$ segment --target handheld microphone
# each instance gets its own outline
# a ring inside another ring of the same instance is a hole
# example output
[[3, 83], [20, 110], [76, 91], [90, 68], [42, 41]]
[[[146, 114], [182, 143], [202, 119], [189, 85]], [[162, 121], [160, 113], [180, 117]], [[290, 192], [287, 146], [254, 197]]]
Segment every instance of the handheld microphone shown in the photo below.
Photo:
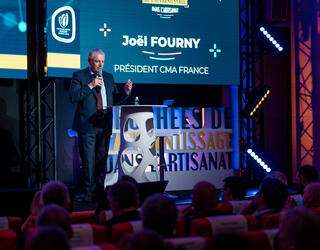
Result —
[[102, 70], [100, 70], [96, 73], [96, 77], [102, 77]]
[[[100, 70], [96, 73], [96, 77], [102, 77], [102, 70]], [[100, 91], [101, 87], [100, 86], [96, 86], [97, 90]]]

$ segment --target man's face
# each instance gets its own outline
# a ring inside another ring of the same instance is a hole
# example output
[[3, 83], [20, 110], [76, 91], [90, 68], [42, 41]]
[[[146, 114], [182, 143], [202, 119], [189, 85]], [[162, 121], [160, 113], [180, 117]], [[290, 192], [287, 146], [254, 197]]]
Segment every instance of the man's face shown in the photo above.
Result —
[[89, 64], [91, 69], [94, 73], [96, 73], [101, 70], [102, 71], [104, 65], [105, 57], [103, 54], [99, 53], [95, 53], [92, 59], [88, 59]]

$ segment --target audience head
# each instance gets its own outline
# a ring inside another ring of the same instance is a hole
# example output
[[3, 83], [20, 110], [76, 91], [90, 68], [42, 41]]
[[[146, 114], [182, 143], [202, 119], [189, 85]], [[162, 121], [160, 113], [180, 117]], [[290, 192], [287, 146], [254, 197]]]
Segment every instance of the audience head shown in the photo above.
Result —
[[37, 229], [34, 234], [32, 238], [30, 240], [26, 249], [29, 250], [69, 250], [70, 248], [68, 238], [65, 232], [60, 228], [56, 226], [49, 226], [45, 227], [42, 227]]
[[152, 230], [146, 229], [142, 230], [134, 233], [130, 238], [126, 245], [126, 250], [150, 250], [148, 249], [157, 250], [165, 250], [165, 244], [163, 239], [161, 235], [158, 233]]
[[314, 182], [309, 184], [304, 188], [303, 199], [303, 205], [307, 208], [315, 208], [320, 207], [320, 182]]
[[296, 207], [285, 211], [280, 217], [279, 234], [278, 233], [279, 241], [279, 250], [285, 250], [289, 249], [292, 250], [303, 250], [320, 249], [320, 217], [314, 213], [310, 210], [303, 207]]
[[175, 228], [178, 212], [176, 207], [173, 201], [166, 197], [161, 194], [153, 194], [146, 199], [143, 204], [142, 209], [142, 216], [143, 224], [144, 228], [150, 229], [158, 232], [164, 237], [168, 237], [172, 236]]
[[288, 193], [287, 188], [282, 182], [276, 179], [270, 178], [265, 178], [260, 185], [258, 194], [256, 194], [260, 197], [260, 201], [258, 205], [258, 210], [269, 209], [273, 209], [277, 211], [280, 211], [284, 206], [288, 197]]
[[305, 165], [301, 167], [300, 168], [298, 172], [299, 183], [302, 187], [303, 188], [310, 183], [318, 181], [318, 172], [316, 168], [314, 166], [310, 165]]
[[68, 189], [66, 185], [59, 181], [50, 181], [44, 185], [41, 191], [40, 200], [41, 205], [44, 206], [51, 204], [56, 204], [65, 208], [69, 210], [71, 206], [71, 203]]
[[272, 171], [264, 178], [272, 178], [276, 179], [280, 181], [286, 186], [288, 186], [288, 183], [287, 178], [285, 174], [279, 171]]
[[121, 215], [124, 212], [128, 211], [128, 209], [135, 210], [139, 206], [139, 202], [137, 188], [135, 184], [131, 182], [127, 181], [119, 181], [113, 185], [108, 189], [107, 196], [109, 203], [114, 215], [117, 216]]
[[238, 176], [229, 176], [223, 180], [224, 183], [222, 197], [224, 201], [243, 200], [247, 192], [247, 184], [245, 180], [242, 177]]
[[57, 226], [64, 230], [70, 239], [72, 236], [72, 228], [71, 224], [72, 224], [71, 218], [67, 210], [64, 208], [60, 206], [53, 204], [52, 204], [43, 208], [37, 218], [36, 223], [36, 228], [40, 227], [52, 225]]
[[218, 202], [218, 196], [216, 187], [211, 183], [204, 181], [200, 181], [202, 182], [199, 182], [193, 187], [192, 192], [192, 202], [194, 209], [195, 214], [199, 215], [205, 213], [214, 211], [216, 209]]
[[128, 175], [122, 175], [119, 180], [120, 181], [127, 181], [133, 183], [137, 188], [138, 190], [138, 182], [132, 177]]

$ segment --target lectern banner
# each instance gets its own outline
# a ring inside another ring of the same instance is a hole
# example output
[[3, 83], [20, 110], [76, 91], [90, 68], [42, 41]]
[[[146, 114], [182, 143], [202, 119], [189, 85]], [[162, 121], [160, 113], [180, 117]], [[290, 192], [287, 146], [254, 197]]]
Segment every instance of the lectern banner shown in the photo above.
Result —
[[[231, 165], [232, 149], [232, 131], [230, 117], [231, 108], [176, 108], [154, 107], [154, 121], [155, 131], [150, 131], [150, 133], [155, 132], [155, 136], [165, 136], [165, 180], [169, 181], [167, 190], [186, 190], [191, 189], [194, 184], [201, 180], [206, 180], [215, 184], [218, 188], [222, 187], [223, 179], [233, 174], [233, 169]], [[120, 146], [119, 108], [114, 108], [113, 134], [111, 138], [107, 168], [106, 185], [110, 185], [117, 181], [118, 175], [118, 154]], [[121, 159], [126, 162], [126, 165], [136, 168], [143, 159], [143, 151], [138, 148], [130, 148], [123, 153]], [[133, 121], [129, 121], [127, 129], [132, 139], [139, 138], [139, 130], [137, 126]], [[150, 177], [156, 179], [156, 170], [151, 166], [145, 170]], [[155, 151], [156, 158], [159, 154], [159, 140], [157, 140], [154, 146], [154, 148], [150, 147], [150, 151]]]

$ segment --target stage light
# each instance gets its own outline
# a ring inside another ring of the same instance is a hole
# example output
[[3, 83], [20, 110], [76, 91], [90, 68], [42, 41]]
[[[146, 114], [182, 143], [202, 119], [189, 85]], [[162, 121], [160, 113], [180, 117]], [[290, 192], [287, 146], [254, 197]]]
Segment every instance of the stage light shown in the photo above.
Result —
[[262, 167], [265, 171], [269, 173], [270, 171], [271, 173], [271, 169], [256, 153], [250, 148], [248, 148], [247, 151], [248, 154]]
[[244, 115], [248, 117], [248, 116], [250, 117], [254, 115], [254, 114], [264, 101], [266, 98], [270, 93], [270, 87], [266, 85], [258, 92], [258, 93], [254, 99], [250, 101], [249, 102], [245, 108], [244, 111]]
[[18, 27], [18, 28], [20, 32], [26, 32], [27, 28], [27, 26], [26, 22], [23, 21], [19, 22]]
[[283, 48], [274, 38], [266, 29], [265, 27], [260, 27], [260, 30], [262, 33], [280, 52], [283, 51]]

